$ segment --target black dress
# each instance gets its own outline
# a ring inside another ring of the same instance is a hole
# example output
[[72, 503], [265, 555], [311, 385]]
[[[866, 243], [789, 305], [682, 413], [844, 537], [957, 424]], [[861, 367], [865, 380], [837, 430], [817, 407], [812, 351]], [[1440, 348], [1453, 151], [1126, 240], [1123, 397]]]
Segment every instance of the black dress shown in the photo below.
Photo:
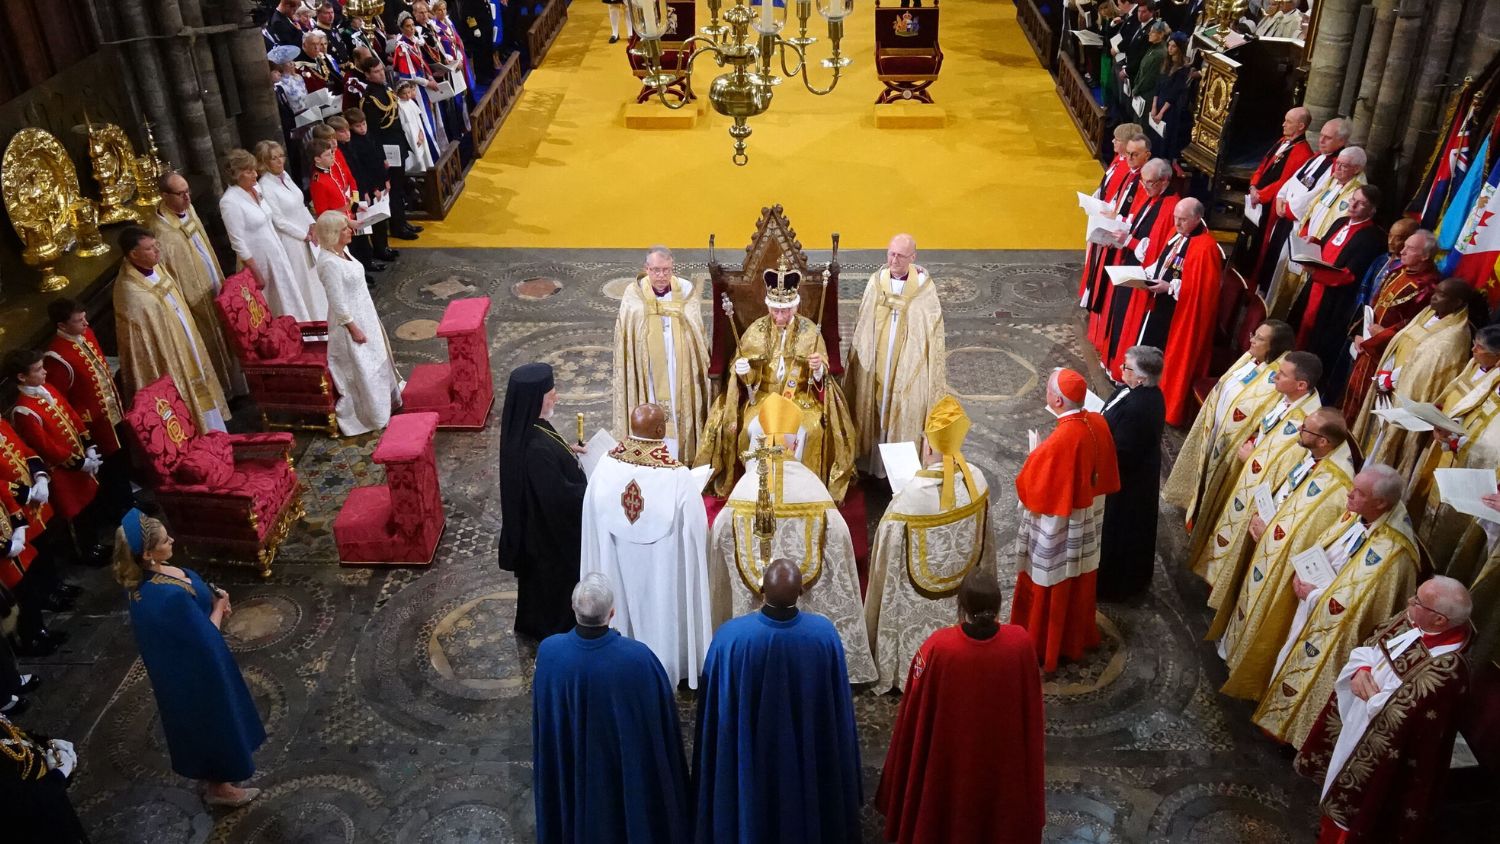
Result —
[[536, 640], [572, 629], [575, 620], [571, 607], [571, 593], [579, 580], [582, 509], [587, 480], [577, 458], [547, 421], [538, 420], [525, 444], [519, 490], [512, 487], [515, 477], [502, 469], [502, 498], [519, 495], [519, 526], [508, 519], [502, 526], [501, 567], [515, 572], [519, 586], [515, 631]]
[[1140, 593], [1148, 587], [1153, 573], [1156, 545], [1160, 481], [1161, 447], [1165, 408], [1161, 390], [1154, 385], [1133, 388], [1122, 387], [1112, 396], [1103, 413], [1115, 442], [1120, 478], [1120, 491], [1106, 496], [1101, 539], [1101, 555], [1097, 578], [1097, 595], [1100, 600], [1119, 601]]

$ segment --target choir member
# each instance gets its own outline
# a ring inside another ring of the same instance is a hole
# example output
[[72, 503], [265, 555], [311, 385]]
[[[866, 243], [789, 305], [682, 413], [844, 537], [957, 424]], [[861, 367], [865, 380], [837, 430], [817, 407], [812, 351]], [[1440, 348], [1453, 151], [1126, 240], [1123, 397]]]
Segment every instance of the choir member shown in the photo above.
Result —
[[1295, 254], [1308, 248], [1314, 248], [1326, 240], [1336, 222], [1350, 214], [1355, 193], [1368, 182], [1364, 172], [1367, 159], [1365, 151], [1358, 147], [1348, 147], [1339, 152], [1330, 171], [1330, 176], [1310, 193], [1305, 214], [1299, 219], [1291, 239], [1283, 251], [1281, 263], [1270, 293], [1266, 296], [1269, 312], [1278, 316], [1286, 314], [1297, 300], [1307, 282], [1308, 268], [1295, 260]]
[[[1117, 265], [1151, 266], [1174, 236], [1174, 212], [1180, 198], [1169, 189], [1173, 171], [1171, 165], [1163, 159], [1152, 159], [1142, 168], [1136, 202], [1126, 219], [1131, 229], [1118, 235]], [[1125, 350], [1133, 345], [1152, 298], [1146, 291], [1133, 288], [1120, 288], [1106, 282], [1102, 287], [1102, 295], [1095, 302], [1098, 319], [1090, 318], [1091, 336], [1112, 379], [1119, 380]]]
[[1160, 480], [1161, 446], [1165, 408], [1157, 382], [1163, 363], [1161, 350], [1148, 346], [1133, 346], [1125, 353], [1122, 374], [1123, 383], [1106, 403], [1101, 413], [1108, 425], [1114, 442], [1120, 479], [1120, 490], [1105, 497], [1097, 591], [1099, 599], [1118, 602], [1148, 589], [1155, 562]]
[[1177, 202], [1173, 215], [1175, 234], [1148, 269], [1150, 300], [1136, 343], [1164, 349], [1164, 366], [1160, 384], [1166, 408], [1166, 424], [1181, 426], [1187, 423], [1192, 403], [1192, 385], [1207, 372], [1215, 322], [1223, 261], [1222, 253], [1212, 234], [1203, 222], [1203, 203], [1191, 197]]

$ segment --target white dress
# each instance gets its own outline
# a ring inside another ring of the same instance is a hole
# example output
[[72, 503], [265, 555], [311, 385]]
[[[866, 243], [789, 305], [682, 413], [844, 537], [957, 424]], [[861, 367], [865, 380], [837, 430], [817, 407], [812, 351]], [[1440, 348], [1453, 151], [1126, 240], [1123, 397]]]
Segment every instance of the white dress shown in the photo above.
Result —
[[304, 195], [290, 176], [284, 172], [279, 177], [269, 173], [263, 174], [259, 181], [263, 204], [270, 208], [272, 222], [294, 273], [305, 277], [305, 299], [314, 321], [327, 309], [327, 301], [317, 274], [313, 249], [307, 241], [306, 236], [314, 220], [307, 207]]
[[403, 131], [407, 138], [410, 149], [405, 162], [405, 172], [413, 175], [431, 170], [435, 165], [430, 140], [431, 136], [426, 130], [425, 118], [422, 109], [415, 100], [399, 100], [399, 116]]
[[233, 249], [241, 261], [253, 260], [265, 285], [264, 294], [272, 311], [278, 315], [287, 314], [300, 322], [321, 319], [327, 309], [327, 303], [314, 270], [289, 259], [274, 223], [275, 211], [263, 195], [259, 202], [247, 191], [237, 185], [230, 185], [219, 201], [220, 212]]
[[[327, 319], [329, 324], [328, 367], [339, 393], [335, 409], [340, 432], [347, 437], [385, 428], [395, 405], [399, 407], [401, 385], [387, 338], [366, 285], [364, 268], [346, 253], [336, 254], [325, 250], [319, 253], [317, 275], [322, 281], [328, 302]], [[345, 325], [356, 323], [367, 338], [364, 344], [355, 343]]]

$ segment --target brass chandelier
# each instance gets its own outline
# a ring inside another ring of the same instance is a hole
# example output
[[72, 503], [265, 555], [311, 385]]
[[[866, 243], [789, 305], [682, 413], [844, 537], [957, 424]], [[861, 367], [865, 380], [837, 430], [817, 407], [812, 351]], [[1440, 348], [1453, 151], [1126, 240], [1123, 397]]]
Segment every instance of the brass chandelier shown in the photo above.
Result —
[[[724, 0], [707, 0], [712, 20], [696, 34], [681, 41], [678, 56], [693, 46], [691, 57], [672, 68], [663, 68], [663, 39], [671, 13], [667, 0], [629, 0], [633, 26], [640, 39], [634, 53], [643, 59], [647, 73], [642, 81], [668, 109], [679, 109], [688, 104], [686, 96], [673, 101], [667, 98], [669, 86], [684, 84], [689, 91], [693, 64], [704, 55], [712, 55], [718, 66], [730, 68], [713, 80], [707, 96], [715, 111], [734, 120], [729, 132], [735, 143], [734, 164], [743, 166], [747, 163], [746, 140], [752, 132], [746, 121], [769, 110], [774, 89], [786, 78], [800, 77], [808, 91], [815, 95], [827, 95], [837, 86], [843, 68], [852, 62], [840, 52], [845, 20], [852, 12], [854, 0], [817, 0], [817, 12], [827, 23], [832, 55], [819, 63], [832, 71], [832, 80], [825, 89], [814, 86], [810, 80], [806, 47], [818, 40], [806, 34], [815, 0], [763, 0], [756, 10], [740, 0], [720, 14]], [[792, 39], [780, 36], [787, 19], [787, 3], [794, 3], [800, 34]]]

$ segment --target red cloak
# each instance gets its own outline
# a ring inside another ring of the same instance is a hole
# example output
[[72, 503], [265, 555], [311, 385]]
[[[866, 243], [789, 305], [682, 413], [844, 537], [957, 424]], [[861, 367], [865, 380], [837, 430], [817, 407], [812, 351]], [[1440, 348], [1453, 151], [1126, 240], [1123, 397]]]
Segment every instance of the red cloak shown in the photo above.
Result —
[[12, 413], [13, 427], [47, 464], [47, 472], [51, 478], [49, 500], [63, 519], [73, 519], [92, 501], [99, 487], [94, 476], [81, 470], [86, 448], [94, 444], [84, 421], [54, 388], [43, 385], [54, 400], [50, 403], [22, 392], [18, 395]]
[[[1110, 290], [1110, 303], [1106, 305], [1106, 314], [1118, 306], [1113, 297], [1120, 294], [1128, 294], [1123, 317], [1118, 328], [1106, 327], [1106, 350], [1113, 346], [1113, 353], [1101, 361], [1113, 379], [1121, 380], [1120, 367], [1124, 361], [1126, 351], [1136, 343], [1144, 318], [1149, 309], [1152, 298], [1147, 292], [1132, 287]], [[1156, 213], [1142, 263], [1142, 267], [1149, 267], [1156, 262], [1175, 232], [1174, 211], [1181, 197], [1167, 194]], [[1127, 247], [1133, 250], [1139, 241], [1133, 237]], [[1112, 330], [1116, 336], [1110, 336]]]
[[1174, 426], [1181, 426], [1193, 420], [1193, 383], [1206, 374], [1210, 363], [1210, 349], [1217, 312], [1223, 257], [1219, 245], [1205, 227], [1190, 238], [1180, 278], [1181, 284], [1164, 353], [1164, 368], [1159, 382], [1166, 405], [1166, 422]]
[[971, 639], [958, 625], [938, 630], [929, 637], [914, 656], [874, 804], [885, 817], [884, 840], [908, 844], [946, 844], [950, 842], [989, 842], [993, 844], [1039, 843], [1045, 821], [1043, 727], [1044, 721], [1041, 681], [1035, 653], [1025, 629], [1003, 624], [990, 640]]
[[[1097, 299], [1100, 292], [1099, 285], [1108, 283], [1102, 268], [1118, 262], [1117, 249], [1090, 243], [1086, 248], [1084, 266], [1079, 289], [1080, 300], [1086, 307]], [[1144, 191], [1140, 189], [1139, 171], [1127, 169], [1116, 192], [1108, 201], [1116, 208], [1120, 216], [1124, 217], [1144, 203]]]
[[[1286, 150], [1281, 149], [1287, 138], [1283, 137], [1270, 148], [1251, 178], [1250, 185], [1258, 189], [1262, 205], [1273, 207], [1280, 190], [1302, 164], [1314, 157], [1313, 150], [1304, 137], [1298, 137]], [[1269, 223], [1271, 219], [1269, 215], [1261, 217], [1263, 224]]]

